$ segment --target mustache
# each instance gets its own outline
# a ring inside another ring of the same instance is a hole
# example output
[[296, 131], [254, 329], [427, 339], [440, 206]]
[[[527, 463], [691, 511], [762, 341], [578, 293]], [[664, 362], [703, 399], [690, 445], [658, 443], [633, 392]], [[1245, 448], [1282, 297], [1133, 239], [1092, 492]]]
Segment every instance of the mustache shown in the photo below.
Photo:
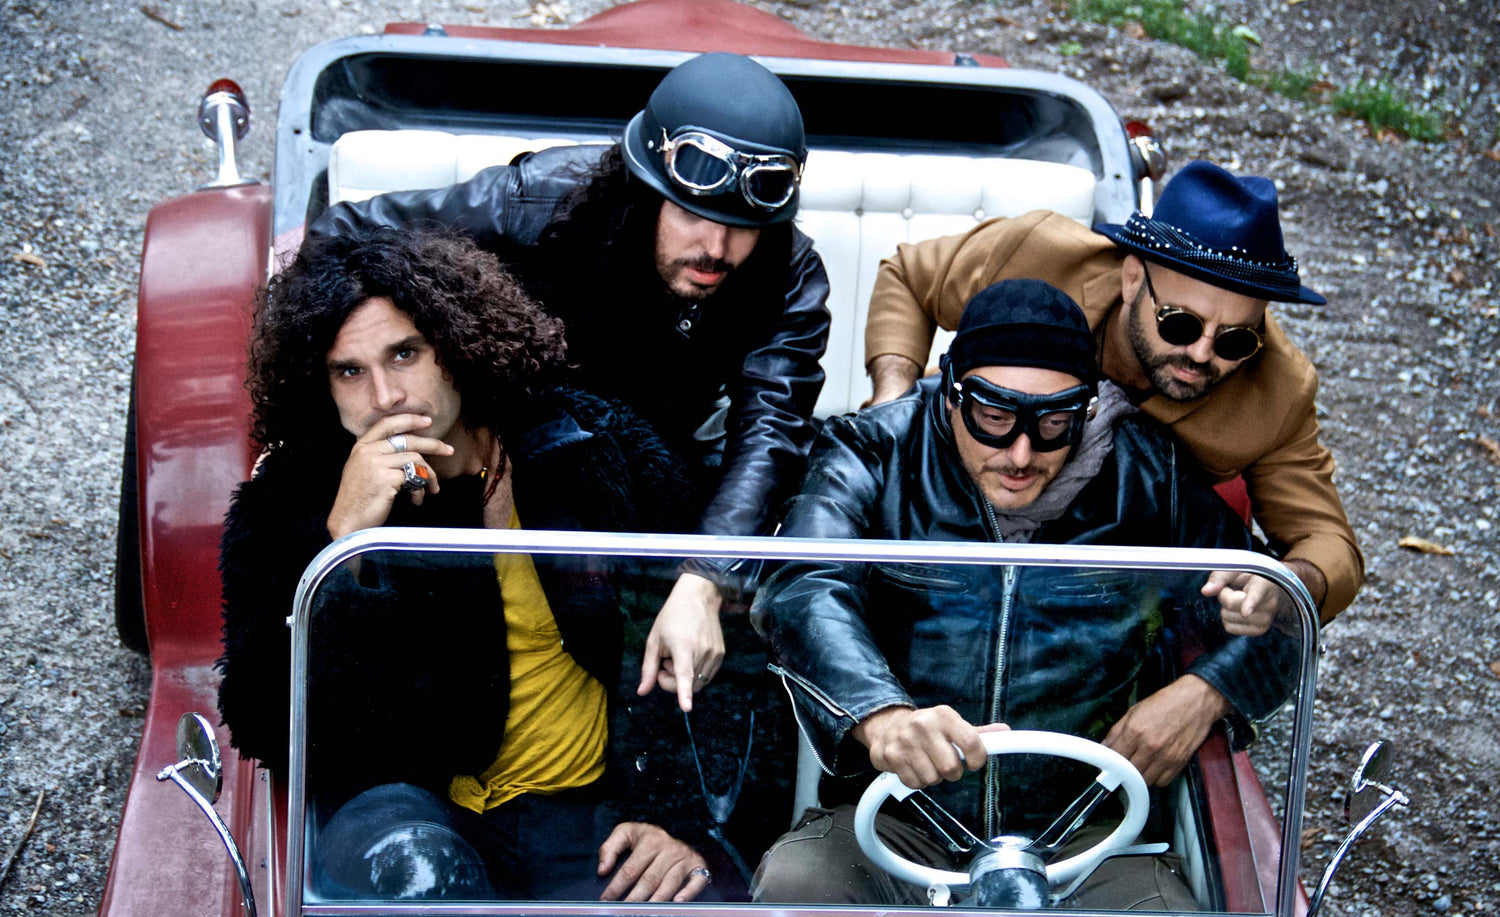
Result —
[[1011, 476], [1041, 475], [1043, 473], [1041, 468], [1033, 464], [1022, 467], [1015, 466], [1010, 464], [1001, 464], [1003, 465], [990, 466], [989, 470], [1002, 475]]
[[1209, 382], [1216, 382], [1222, 374], [1212, 363], [1200, 363], [1183, 354], [1171, 354], [1163, 356], [1160, 360], [1160, 366], [1175, 366], [1199, 373]]
[[734, 270], [735, 264], [721, 258], [716, 258], [706, 253], [702, 253], [693, 257], [675, 259], [674, 264], [683, 267], [709, 273], [728, 273]]

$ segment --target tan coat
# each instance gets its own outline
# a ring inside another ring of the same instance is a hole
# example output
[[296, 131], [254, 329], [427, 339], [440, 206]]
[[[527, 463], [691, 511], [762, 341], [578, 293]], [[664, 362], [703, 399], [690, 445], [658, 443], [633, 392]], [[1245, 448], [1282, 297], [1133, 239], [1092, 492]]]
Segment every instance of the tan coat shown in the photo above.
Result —
[[[1315, 410], [1316, 370], [1267, 313], [1265, 348], [1200, 399], [1182, 403], [1154, 394], [1140, 408], [1168, 426], [1191, 451], [1216, 483], [1244, 475], [1256, 521], [1285, 558], [1309, 561], [1322, 572], [1328, 584], [1320, 615], [1325, 623], [1350, 604], [1363, 580], [1363, 559], [1332, 481], [1335, 462], [1320, 442]], [[1122, 304], [1121, 269], [1123, 255], [1110, 240], [1058, 214], [1040, 210], [1017, 218], [990, 220], [963, 234], [898, 247], [896, 255], [883, 261], [871, 299], [866, 336], [866, 362], [882, 354], [899, 354], [922, 366], [927, 362], [935, 325], [954, 329], [968, 299], [985, 287], [1001, 279], [1030, 278], [1045, 280], [1067, 292], [1084, 309], [1091, 327], [1099, 329]], [[1109, 362], [1134, 357], [1127, 339], [1118, 334], [1103, 339]]]

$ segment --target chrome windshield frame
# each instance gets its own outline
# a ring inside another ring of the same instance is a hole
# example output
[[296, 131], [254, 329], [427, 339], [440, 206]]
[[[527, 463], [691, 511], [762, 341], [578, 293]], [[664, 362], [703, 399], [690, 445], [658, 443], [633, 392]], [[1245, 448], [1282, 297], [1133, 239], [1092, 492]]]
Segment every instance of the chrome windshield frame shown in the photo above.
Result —
[[[333, 542], [311, 561], [300, 578], [287, 624], [292, 630], [286, 879], [284, 888], [287, 916], [389, 913], [393, 905], [350, 902], [304, 905], [306, 679], [311, 603], [322, 581], [343, 563], [370, 552], [412, 552], [571, 554], [654, 557], [1047, 566], [1086, 566], [1133, 570], [1228, 570], [1253, 573], [1271, 580], [1294, 599], [1302, 653], [1297, 707], [1292, 724], [1290, 769], [1287, 773], [1275, 915], [1293, 915], [1300, 864], [1300, 839], [1306, 792], [1305, 781], [1291, 778], [1308, 772], [1319, 645], [1316, 606], [1305, 586], [1288, 568], [1273, 558], [1241, 550], [1083, 545], [1056, 545], [664, 535], [512, 530], [382, 527], [359, 531]], [[601, 906], [542, 902], [490, 904], [413, 902], [410, 914], [598, 914]], [[716, 903], [670, 905], [673, 913], [754, 916], [767, 914], [765, 906]], [[874, 913], [875, 909], [778, 906], [779, 914], [795, 909], [800, 915]], [[622, 914], [660, 912], [660, 908], [622, 903], [608, 908]], [[1075, 917], [1087, 917], [1087, 912], [1069, 911]]]

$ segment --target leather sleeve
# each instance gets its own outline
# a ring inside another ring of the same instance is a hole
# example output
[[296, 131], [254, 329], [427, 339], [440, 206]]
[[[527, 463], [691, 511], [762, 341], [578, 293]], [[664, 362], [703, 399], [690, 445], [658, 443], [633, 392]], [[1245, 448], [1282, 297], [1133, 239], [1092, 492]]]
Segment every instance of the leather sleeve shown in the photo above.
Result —
[[962, 234], [899, 245], [895, 254], [882, 261], [871, 296], [865, 342], [865, 364], [883, 354], [898, 354], [926, 368], [935, 328], [954, 329], [969, 299], [989, 285], [1004, 279], [1029, 278], [1047, 281], [1070, 295], [1094, 323], [1120, 295], [1118, 260], [1108, 239], [1057, 213], [1037, 210], [1022, 216], [989, 220]]
[[771, 513], [800, 480], [806, 456], [815, 432], [810, 419], [825, 378], [820, 362], [828, 342], [830, 316], [826, 304], [829, 288], [826, 271], [810, 240], [799, 232], [795, 237], [790, 275], [793, 281], [786, 293], [784, 306], [768, 340], [745, 355], [738, 381], [731, 387], [724, 476], [700, 523], [700, 532], [715, 535], [759, 534], [766, 530]]
[[[862, 719], [888, 706], [916, 706], [904, 687], [891, 672], [864, 616], [867, 564], [789, 562], [776, 571], [758, 593], [751, 615], [756, 628], [769, 642], [794, 705], [799, 725], [812, 742], [825, 769], [832, 773], [867, 768], [866, 756], [839, 754], [849, 732]], [[869, 530], [866, 520], [878, 501], [880, 478], [865, 463], [874, 453], [861, 449], [854, 431], [843, 417], [828, 422], [814, 449], [804, 490], [790, 502], [781, 534], [789, 537], [860, 538]]]
[[377, 228], [439, 226], [463, 232], [471, 237], [484, 249], [494, 251], [507, 243], [507, 201], [517, 190], [517, 176], [510, 166], [497, 166], [482, 171], [468, 181], [441, 189], [393, 192], [379, 195], [360, 202], [343, 202], [330, 207], [306, 231], [309, 238], [321, 235], [345, 235]]
[[439, 226], [470, 235], [482, 249], [504, 254], [509, 246], [534, 245], [567, 195], [579, 184], [605, 148], [597, 146], [554, 147], [518, 157], [513, 165], [487, 167], [467, 181], [439, 189], [387, 193], [358, 202], [345, 202], [332, 206], [308, 227], [307, 236], [344, 234], [378, 227]]
[[[1207, 647], [1186, 671], [1204, 679], [1227, 699], [1235, 711], [1230, 719], [1237, 735], [1249, 733], [1236, 720], [1260, 721], [1275, 712], [1296, 691], [1299, 641], [1274, 628], [1259, 637], [1234, 637], [1224, 633], [1217, 600], [1204, 599], [1197, 591], [1205, 577], [1199, 574], [1185, 579], [1178, 600], [1181, 621]], [[1172, 484], [1176, 491], [1172, 523], [1175, 529], [1173, 544], [1189, 547], [1256, 549], [1254, 540], [1237, 515], [1207, 484], [1183, 464], [1190, 460], [1171, 442]]]

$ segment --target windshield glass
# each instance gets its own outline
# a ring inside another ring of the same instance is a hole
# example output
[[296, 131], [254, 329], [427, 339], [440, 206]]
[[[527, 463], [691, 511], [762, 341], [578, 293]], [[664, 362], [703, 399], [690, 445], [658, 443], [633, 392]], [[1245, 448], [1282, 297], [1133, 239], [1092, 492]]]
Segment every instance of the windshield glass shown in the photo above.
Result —
[[[638, 694], [653, 621], [693, 553], [723, 544], [712, 539], [607, 539], [612, 549], [587, 549], [588, 536], [467, 531], [445, 549], [442, 530], [422, 530], [400, 547], [409, 530], [386, 529], [363, 551], [325, 561], [295, 620], [290, 893], [309, 914], [380, 901], [383, 913], [458, 901], [471, 913], [532, 902], [659, 898], [722, 905], [1037, 907], [1090, 911], [1276, 913], [1283, 824], [1299, 828], [1300, 788], [1292, 782], [1307, 744], [1301, 714], [1306, 623], [1278, 586], [1283, 612], [1262, 635], [1228, 633], [1219, 599], [1202, 594], [1212, 576], [1243, 590], [1247, 568], [1269, 566], [1263, 557], [1227, 552], [957, 545], [737, 539], [736, 592], [721, 611], [726, 653], [721, 667], [698, 675], [689, 713], [664, 689]], [[745, 559], [747, 544], [773, 557]]]

